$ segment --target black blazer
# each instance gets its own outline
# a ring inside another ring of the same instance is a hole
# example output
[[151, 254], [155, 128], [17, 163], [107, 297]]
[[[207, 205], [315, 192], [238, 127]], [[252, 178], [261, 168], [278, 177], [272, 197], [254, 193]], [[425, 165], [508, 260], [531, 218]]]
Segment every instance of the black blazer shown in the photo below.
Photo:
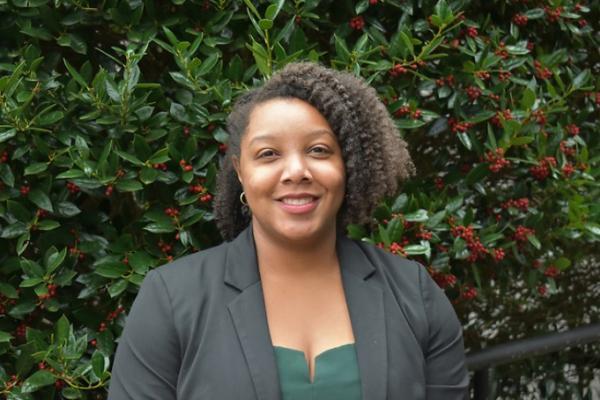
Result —
[[[224, 400], [281, 400], [276, 361], [269, 332], [251, 225], [234, 240], [182, 258], [149, 272], [145, 278], [129, 314], [116, 352], [108, 396], [109, 400], [141, 399]], [[352, 240], [339, 235], [336, 247], [355, 340], [361, 380], [363, 400], [421, 399], [462, 400], [468, 391], [468, 376], [465, 368], [462, 329], [450, 302], [420, 264], [391, 254], [369, 244]]]

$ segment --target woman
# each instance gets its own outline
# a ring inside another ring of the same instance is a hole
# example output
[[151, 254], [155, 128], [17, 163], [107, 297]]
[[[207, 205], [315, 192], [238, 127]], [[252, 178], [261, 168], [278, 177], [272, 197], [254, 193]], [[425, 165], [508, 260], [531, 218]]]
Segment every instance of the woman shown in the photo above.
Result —
[[220, 229], [227, 243], [180, 259], [148, 273], [128, 316], [115, 358], [108, 399], [249, 399], [272, 400], [320, 399], [373, 400], [396, 399], [463, 399], [468, 386], [461, 327], [449, 302], [421, 265], [393, 255], [368, 244], [347, 239], [342, 233], [347, 222], [364, 223], [383, 196], [396, 193], [398, 182], [415, 172], [404, 142], [399, 137], [390, 116], [373, 89], [355, 77], [310, 63], [291, 63], [260, 88], [240, 97], [228, 119], [229, 149], [219, 174], [214, 212]]

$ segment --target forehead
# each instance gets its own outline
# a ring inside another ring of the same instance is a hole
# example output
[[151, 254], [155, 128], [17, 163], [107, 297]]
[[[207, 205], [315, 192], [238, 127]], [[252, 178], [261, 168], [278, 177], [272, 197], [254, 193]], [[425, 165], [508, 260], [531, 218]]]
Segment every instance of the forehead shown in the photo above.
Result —
[[253, 108], [248, 118], [248, 123], [245, 132], [243, 140], [246, 141], [252, 140], [254, 136], [268, 134], [293, 133], [297, 136], [302, 133], [312, 133], [317, 132], [334, 136], [333, 131], [325, 117], [313, 106], [307, 102], [296, 98], [274, 98], [258, 104]]

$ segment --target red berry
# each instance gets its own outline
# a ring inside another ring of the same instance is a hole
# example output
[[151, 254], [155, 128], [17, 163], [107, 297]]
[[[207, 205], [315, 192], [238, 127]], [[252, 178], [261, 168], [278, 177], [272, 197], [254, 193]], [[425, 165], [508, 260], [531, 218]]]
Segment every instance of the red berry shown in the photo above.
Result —
[[353, 18], [352, 18], [349, 23], [350, 27], [355, 30], [361, 30], [364, 28], [365, 22], [363, 17], [361, 16], [357, 16]]

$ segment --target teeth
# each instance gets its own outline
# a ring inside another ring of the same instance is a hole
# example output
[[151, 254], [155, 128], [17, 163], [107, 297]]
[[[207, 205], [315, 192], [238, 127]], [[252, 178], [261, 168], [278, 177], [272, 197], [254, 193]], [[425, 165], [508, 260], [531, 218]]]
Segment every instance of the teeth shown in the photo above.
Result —
[[282, 199], [283, 203], [291, 205], [304, 205], [309, 203], [313, 201], [313, 200], [312, 196], [307, 198], [284, 198]]

